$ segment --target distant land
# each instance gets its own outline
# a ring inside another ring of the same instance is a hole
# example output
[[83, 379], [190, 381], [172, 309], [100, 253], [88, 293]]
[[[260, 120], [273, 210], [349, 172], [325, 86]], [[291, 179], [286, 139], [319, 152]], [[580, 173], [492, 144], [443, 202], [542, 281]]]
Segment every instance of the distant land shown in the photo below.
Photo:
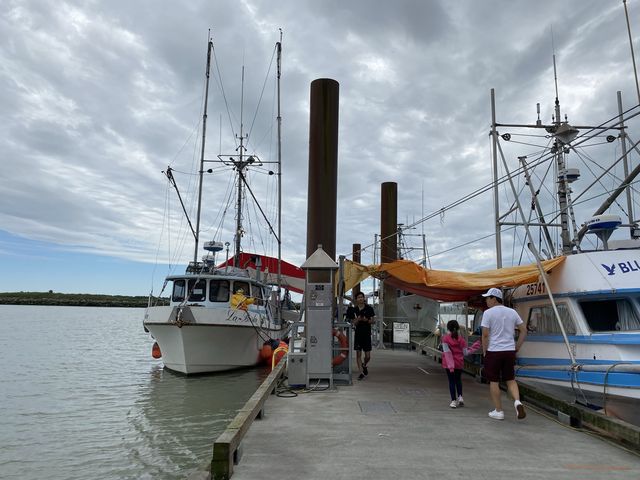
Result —
[[[109, 295], [85, 294], [74, 294], [56, 293], [52, 291], [46, 292], [0, 292], [0, 304], [23, 305], [72, 306], [115, 307], [123, 307], [146, 308], [149, 300], [147, 296], [131, 296]], [[164, 301], [168, 303], [168, 299], [163, 299]]]

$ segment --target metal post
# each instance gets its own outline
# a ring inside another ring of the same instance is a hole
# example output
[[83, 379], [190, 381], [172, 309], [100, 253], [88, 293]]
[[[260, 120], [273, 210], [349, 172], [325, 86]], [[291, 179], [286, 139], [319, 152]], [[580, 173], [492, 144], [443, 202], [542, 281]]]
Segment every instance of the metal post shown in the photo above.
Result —
[[502, 268], [501, 237], [501, 228], [500, 221], [498, 188], [497, 155], [498, 135], [496, 121], [495, 98], [495, 91], [492, 87], [491, 92], [492, 128], [491, 126], [492, 146], [493, 172], [494, 198], [495, 233], [496, 239], [496, 264], [497, 268]]
[[[617, 91], [617, 96], [620, 124], [620, 138], [622, 151], [624, 174], [626, 179], [629, 175], [629, 169], [627, 153], [626, 136], [626, 132], [624, 122], [622, 101], [621, 92]], [[631, 195], [631, 188], [627, 188], [626, 190], [628, 214], [630, 238], [633, 238], [634, 227], [633, 206]]]

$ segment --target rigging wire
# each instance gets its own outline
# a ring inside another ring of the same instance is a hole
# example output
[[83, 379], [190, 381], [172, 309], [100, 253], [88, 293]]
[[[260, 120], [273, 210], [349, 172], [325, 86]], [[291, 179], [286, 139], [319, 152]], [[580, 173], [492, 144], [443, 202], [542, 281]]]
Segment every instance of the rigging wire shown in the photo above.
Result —
[[[406, 228], [414, 227], [435, 217], [443, 215], [445, 212], [453, 209], [481, 195], [490, 191], [494, 188], [494, 181], [484, 185], [456, 200], [410, 224]], [[601, 136], [602, 134], [593, 132], [600, 132], [604, 129], [618, 129], [621, 122], [620, 117], [617, 113], [616, 115], [594, 127], [580, 127], [587, 130], [577, 137], [572, 144], [573, 149], [584, 144], [594, 138]], [[640, 115], [640, 104], [629, 108], [623, 113], [624, 121], [626, 122]], [[397, 236], [397, 231], [385, 237], [379, 237], [376, 241], [361, 248], [359, 252], [363, 252], [390, 238]], [[538, 160], [528, 165], [529, 168], [533, 168], [553, 159], [553, 154], [547, 153]], [[499, 178], [495, 184], [499, 186], [508, 181], [509, 177], [506, 175]], [[513, 170], [511, 176], [519, 175], [523, 173], [522, 167]], [[575, 205], [582, 194], [572, 200]], [[350, 252], [344, 255], [347, 258], [354, 254]], [[630, 151], [639, 144], [635, 143], [629, 150]], [[488, 238], [494, 234], [482, 238]], [[559, 214], [559, 212], [554, 219], [555, 220]], [[469, 245], [466, 242], [464, 246]]]
[[[248, 133], [248, 137], [251, 138], [251, 134], [258, 114], [264, 93], [270, 73], [272, 68], [275, 55], [278, 47], [274, 46], [271, 59], [264, 79], [261, 92], [256, 106], [256, 110]], [[247, 146], [250, 145], [248, 141]]]
[[223, 83], [222, 76], [220, 69], [220, 65], [216, 53], [215, 46], [213, 50], [214, 65], [217, 73], [217, 77], [214, 75], [214, 79], [221, 93], [224, 103], [231, 132], [234, 139], [235, 144], [235, 148], [239, 147], [238, 146], [237, 136], [235, 132], [233, 121], [231, 117], [232, 113], [230, 109]]

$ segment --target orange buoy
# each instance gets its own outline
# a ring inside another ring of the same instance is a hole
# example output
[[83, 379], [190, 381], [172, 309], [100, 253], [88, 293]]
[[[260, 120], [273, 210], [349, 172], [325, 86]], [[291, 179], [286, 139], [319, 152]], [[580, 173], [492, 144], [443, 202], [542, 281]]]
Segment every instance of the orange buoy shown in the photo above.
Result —
[[154, 342], [152, 349], [152, 357], [156, 359], [158, 359], [162, 356], [160, 348], [157, 342]]
[[267, 344], [264, 344], [260, 351], [260, 361], [266, 364], [268, 364], [269, 360], [272, 358], [273, 350], [270, 344], [266, 343]]

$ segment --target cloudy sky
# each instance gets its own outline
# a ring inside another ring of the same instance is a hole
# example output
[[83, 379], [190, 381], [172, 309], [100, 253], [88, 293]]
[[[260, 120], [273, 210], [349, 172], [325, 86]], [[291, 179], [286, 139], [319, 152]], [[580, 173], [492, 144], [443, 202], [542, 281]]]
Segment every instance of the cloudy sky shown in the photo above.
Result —
[[[380, 229], [380, 185], [385, 181], [398, 183], [398, 222], [416, 226], [405, 239], [409, 246], [420, 247], [425, 233], [432, 268], [474, 271], [495, 266], [492, 195], [481, 195], [457, 209], [434, 213], [491, 182], [490, 89], [495, 88], [498, 123], [535, 123], [537, 103], [541, 103], [541, 121], [550, 123], [555, 98], [552, 56], [555, 50], [562, 115], [579, 125], [598, 124], [618, 114], [616, 92], [621, 90], [626, 108], [638, 103], [622, 1], [581, 0], [553, 1], [404, 0], [389, 2], [331, 0], [99, 1], [4, 0], [0, 7], [0, 156], [0, 291], [46, 291], [145, 295], [152, 289], [157, 293], [167, 272], [181, 272], [193, 249], [176, 196], [162, 173], [170, 165], [192, 217], [201, 126], [207, 36], [210, 29], [216, 53], [210, 89], [206, 158], [233, 152], [243, 103], [244, 133], [249, 133], [248, 150], [266, 163], [250, 173], [257, 197], [273, 198], [273, 177], [265, 174], [276, 157], [274, 46], [283, 31], [281, 94], [282, 125], [283, 257], [299, 266], [305, 257], [310, 83], [316, 78], [332, 78], [340, 83], [339, 165], [337, 254], [350, 254], [353, 242], [369, 246]], [[229, 172], [216, 166], [205, 177], [203, 239], [230, 240], [234, 211], [224, 211], [229, 193]], [[628, 6], [635, 48], [640, 51], [640, 2], [629, 0]], [[251, 248], [275, 255], [274, 243], [263, 235]], [[605, 155], [607, 163], [621, 152], [617, 141]], [[246, 220], [258, 230], [259, 214], [253, 209]], [[373, 261], [372, 247], [361, 253], [364, 264]], [[267, 213], [273, 213], [273, 201], [265, 200]], [[454, 249], [479, 237], [485, 240]], [[511, 151], [510, 161], [525, 152]]]

